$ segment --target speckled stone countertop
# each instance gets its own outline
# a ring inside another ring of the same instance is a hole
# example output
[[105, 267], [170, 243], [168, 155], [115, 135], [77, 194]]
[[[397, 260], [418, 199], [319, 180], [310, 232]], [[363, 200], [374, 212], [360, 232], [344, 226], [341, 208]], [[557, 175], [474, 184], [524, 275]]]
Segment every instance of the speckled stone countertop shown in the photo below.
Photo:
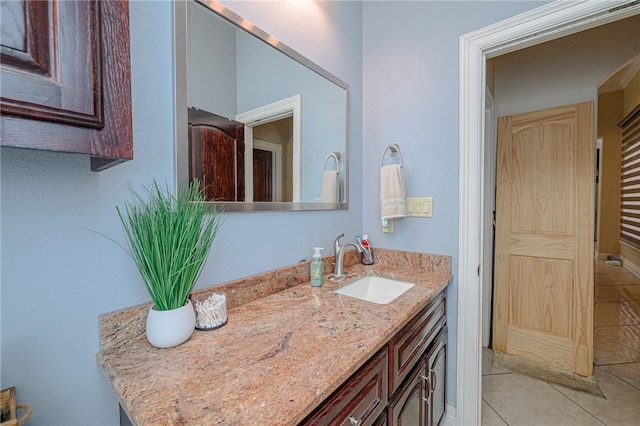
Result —
[[[346, 259], [348, 277], [340, 281], [325, 280], [323, 287], [315, 288], [308, 284], [308, 262], [198, 291], [226, 291], [228, 299], [228, 323], [222, 328], [211, 331], [195, 331], [188, 341], [174, 348], [159, 349], [148, 344], [144, 332], [147, 304], [103, 315], [101, 319], [101, 348], [97, 358], [133, 424], [142, 425], [294, 425], [300, 422], [374, 354], [451, 281], [450, 257], [380, 249], [375, 249], [375, 265], [358, 265], [355, 254]], [[332, 291], [370, 273], [417, 284], [388, 305], [380, 305], [337, 294]], [[332, 256], [324, 259], [327, 275], [331, 267]]]

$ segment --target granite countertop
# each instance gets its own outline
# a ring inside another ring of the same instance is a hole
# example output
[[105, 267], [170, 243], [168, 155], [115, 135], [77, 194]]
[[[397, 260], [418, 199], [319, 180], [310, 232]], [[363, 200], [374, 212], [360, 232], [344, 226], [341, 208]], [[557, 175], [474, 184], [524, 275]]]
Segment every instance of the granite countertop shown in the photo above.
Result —
[[[308, 283], [298, 284], [266, 296], [228, 309], [228, 323], [220, 329], [209, 331], [196, 331], [188, 341], [174, 348], [160, 349], [150, 346], [140, 328], [141, 313], [147, 310], [148, 306], [129, 309], [102, 320], [108, 323], [108, 331], [101, 330], [101, 349], [97, 358], [118, 396], [121, 404], [135, 425], [223, 424], [228, 425], [293, 425], [299, 423], [373, 355], [435, 296], [445, 288], [451, 279], [451, 274], [390, 265], [380, 262], [371, 266], [356, 264], [345, 269], [349, 276], [339, 282], [325, 279], [323, 287], [311, 287]], [[411, 282], [417, 284], [388, 305], [380, 305], [336, 294], [332, 291], [368, 273]]]

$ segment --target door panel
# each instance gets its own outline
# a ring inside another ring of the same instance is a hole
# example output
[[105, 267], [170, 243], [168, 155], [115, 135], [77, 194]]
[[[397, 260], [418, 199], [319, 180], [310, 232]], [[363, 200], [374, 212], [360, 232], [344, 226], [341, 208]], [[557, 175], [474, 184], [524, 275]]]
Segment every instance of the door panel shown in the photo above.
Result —
[[272, 202], [273, 201], [273, 156], [272, 152], [253, 148], [253, 182], [254, 202]]
[[495, 264], [494, 345], [495, 350], [571, 371], [584, 376], [592, 375], [593, 254], [593, 103], [589, 102], [499, 118], [498, 123], [497, 197]]

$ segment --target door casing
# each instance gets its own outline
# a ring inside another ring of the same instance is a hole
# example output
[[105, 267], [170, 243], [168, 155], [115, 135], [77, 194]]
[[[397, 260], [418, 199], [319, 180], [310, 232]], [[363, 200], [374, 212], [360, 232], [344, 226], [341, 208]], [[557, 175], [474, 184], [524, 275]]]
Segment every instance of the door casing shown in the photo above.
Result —
[[483, 234], [483, 180], [485, 171], [483, 166], [484, 102], [486, 59], [582, 31], [640, 13], [640, 5], [627, 0], [613, 0], [605, 2], [584, 1], [576, 2], [554, 2], [461, 36], [459, 46], [460, 63], [459, 76], [459, 224], [457, 286], [457, 314], [458, 318], [456, 365], [456, 411], [447, 416], [459, 424], [481, 424], [481, 346], [482, 324], [482, 283], [480, 266], [483, 260], [482, 244]]

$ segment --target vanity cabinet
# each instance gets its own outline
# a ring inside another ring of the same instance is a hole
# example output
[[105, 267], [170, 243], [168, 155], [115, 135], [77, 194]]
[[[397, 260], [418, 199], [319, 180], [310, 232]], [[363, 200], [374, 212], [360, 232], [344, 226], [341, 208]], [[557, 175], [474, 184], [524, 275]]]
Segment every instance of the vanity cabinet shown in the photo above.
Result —
[[98, 171], [133, 158], [129, 23], [129, 6], [127, 1], [86, 1], [33, 0], [3, 2], [1, 15], [2, 39], [0, 68], [1, 116], [0, 144], [4, 146], [86, 154], [91, 157], [91, 170]]
[[306, 420], [301, 424], [306, 425], [357, 425], [422, 426], [439, 424], [444, 414], [445, 403], [446, 351], [447, 331], [445, 309], [445, 296], [443, 292], [432, 299], [426, 307], [407, 324], [372, 358], [333, 394]]

